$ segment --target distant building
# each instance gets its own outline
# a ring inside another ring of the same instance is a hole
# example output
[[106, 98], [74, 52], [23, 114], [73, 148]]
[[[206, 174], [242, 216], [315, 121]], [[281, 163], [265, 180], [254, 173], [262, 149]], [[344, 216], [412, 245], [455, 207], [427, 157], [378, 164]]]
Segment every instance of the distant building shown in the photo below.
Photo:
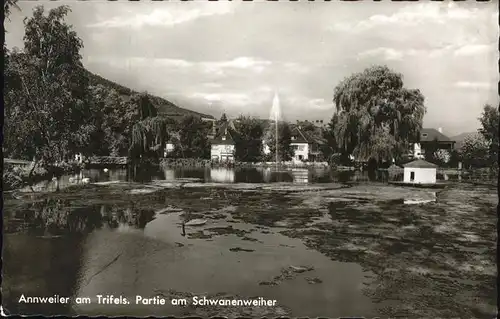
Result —
[[235, 142], [233, 136], [231, 135], [230, 128], [234, 129], [234, 123], [231, 121], [222, 123], [217, 129], [214, 125], [214, 130], [217, 132], [214, 138], [210, 141], [211, 145], [211, 160], [219, 162], [233, 162], [235, 153]]
[[320, 146], [325, 142], [314, 132], [309, 133], [304, 131], [300, 125], [293, 127], [292, 132], [292, 138], [291, 145], [294, 149], [294, 160], [299, 161], [313, 161], [317, 160], [321, 153]]
[[165, 145], [164, 153], [164, 157], [166, 157], [170, 154], [175, 150], [175, 141], [179, 141], [180, 136], [179, 135], [178, 133], [172, 133], [169, 139]]
[[403, 179], [404, 183], [419, 184], [436, 184], [437, 165], [433, 164], [421, 159], [418, 159], [403, 165], [404, 169], [404, 175]]
[[292, 129], [291, 146], [294, 150], [294, 161], [305, 161], [309, 160], [309, 150], [310, 142], [308, 138], [302, 131], [300, 126], [296, 126], [296, 127]]
[[413, 144], [410, 154], [414, 158], [421, 159], [425, 158], [425, 154], [433, 145], [435, 142], [438, 149], [450, 151], [451, 152], [453, 150], [455, 142], [442, 133], [442, 128], [437, 129], [431, 128], [423, 128], [420, 133], [419, 141]]

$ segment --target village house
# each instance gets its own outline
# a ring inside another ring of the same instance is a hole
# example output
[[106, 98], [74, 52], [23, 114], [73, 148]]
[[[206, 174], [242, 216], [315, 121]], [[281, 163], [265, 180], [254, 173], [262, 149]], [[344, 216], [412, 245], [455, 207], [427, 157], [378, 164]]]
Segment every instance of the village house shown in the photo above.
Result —
[[171, 134], [166, 144], [165, 145], [164, 153], [164, 157], [166, 157], [170, 154], [175, 150], [175, 142], [179, 140], [180, 138], [179, 133], [176, 132]]
[[218, 126], [213, 124], [213, 128], [210, 137], [214, 137], [210, 140], [211, 146], [211, 160], [217, 162], [234, 162], [235, 146], [235, 141], [231, 133], [231, 129], [235, 130], [233, 121], [227, 121]]
[[313, 134], [310, 134], [304, 131], [300, 125], [296, 126], [293, 126], [292, 130], [291, 145], [294, 149], [294, 161], [316, 161], [321, 153], [320, 146], [323, 142], [322, 140], [313, 136]]
[[438, 149], [445, 150], [451, 152], [454, 147], [455, 141], [453, 141], [445, 135], [443, 133], [441, 128], [436, 129], [432, 128], [423, 128], [420, 133], [419, 142], [413, 143], [413, 147], [410, 151], [410, 156], [417, 159], [423, 159], [425, 156], [425, 152], [432, 148], [437, 146]]
[[403, 179], [404, 183], [415, 184], [436, 184], [437, 169], [437, 165], [433, 164], [421, 159], [417, 159], [403, 165], [404, 169], [404, 174]]
[[309, 160], [309, 149], [310, 143], [309, 139], [302, 131], [300, 126], [296, 126], [292, 129], [291, 140], [291, 146], [294, 150], [294, 156], [293, 161], [305, 161]]

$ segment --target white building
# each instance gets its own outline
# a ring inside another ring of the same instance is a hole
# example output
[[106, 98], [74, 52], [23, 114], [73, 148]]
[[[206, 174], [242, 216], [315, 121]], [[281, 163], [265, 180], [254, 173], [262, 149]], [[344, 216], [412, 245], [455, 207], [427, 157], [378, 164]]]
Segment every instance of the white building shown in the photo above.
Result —
[[179, 141], [180, 138], [179, 133], [172, 133], [169, 139], [165, 145], [164, 153], [164, 157], [168, 157], [166, 156], [171, 153], [175, 150], [175, 143]]
[[165, 145], [164, 156], [165, 157], [169, 154], [173, 152], [175, 148], [174, 144], [170, 142]]
[[235, 142], [229, 130], [229, 123], [224, 123], [217, 134], [213, 140], [211, 140], [211, 160], [218, 162], [234, 162], [235, 146]]
[[293, 161], [306, 161], [309, 159], [310, 149], [310, 142], [301, 129], [299, 125], [292, 130], [291, 145], [294, 150], [294, 156]]
[[403, 176], [404, 183], [419, 184], [436, 184], [437, 169], [437, 165], [433, 164], [421, 159], [418, 159], [403, 165], [404, 169], [404, 178]]

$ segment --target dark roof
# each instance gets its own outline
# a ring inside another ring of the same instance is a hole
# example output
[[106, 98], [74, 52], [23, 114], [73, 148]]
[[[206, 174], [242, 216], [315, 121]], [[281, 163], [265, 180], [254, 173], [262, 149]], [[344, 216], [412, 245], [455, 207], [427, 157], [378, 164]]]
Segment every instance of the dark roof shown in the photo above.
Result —
[[405, 164], [403, 164], [403, 167], [408, 168], [437, 168], [438, 166], [434, 164], [421, 159], [416, 159], [418, 160], [415, 160]]
[[309, 138], [300, 128], [296, 126], [296, 127], [293, 128], [291, 134], [295, 139], [292, 139], [291, 143], [309, 143]]
[[[226, 145], [234, 145], [235, 143], [233, 136], [231, 135], [230, 128], [234, 127], [235, 126], [230, 123], [232, 122], [224, 122], [226, 123], [222, 123], [219, 127], [219, 131], [215, 138], [211, 140], [211, 144]], [[222, 138], [225, 137], [225, 139]]]
[[455, 142], [437, 130], [433, 128], [423, 128], [420, 133], [420, 142], [431, 142], [435, 140], [439, 142]]

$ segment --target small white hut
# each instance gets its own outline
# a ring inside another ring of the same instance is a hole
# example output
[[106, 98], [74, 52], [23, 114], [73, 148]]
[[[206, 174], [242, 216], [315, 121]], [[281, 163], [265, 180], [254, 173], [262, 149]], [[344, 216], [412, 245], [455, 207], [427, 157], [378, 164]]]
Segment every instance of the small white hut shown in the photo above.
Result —
[[437, 168], [438, 166], [434, 164], [421, 159], [418, 159], [411, 162], [407, 163], [403, 165], [404, 169], [404, 183], [419, 184], [436, 184]]

